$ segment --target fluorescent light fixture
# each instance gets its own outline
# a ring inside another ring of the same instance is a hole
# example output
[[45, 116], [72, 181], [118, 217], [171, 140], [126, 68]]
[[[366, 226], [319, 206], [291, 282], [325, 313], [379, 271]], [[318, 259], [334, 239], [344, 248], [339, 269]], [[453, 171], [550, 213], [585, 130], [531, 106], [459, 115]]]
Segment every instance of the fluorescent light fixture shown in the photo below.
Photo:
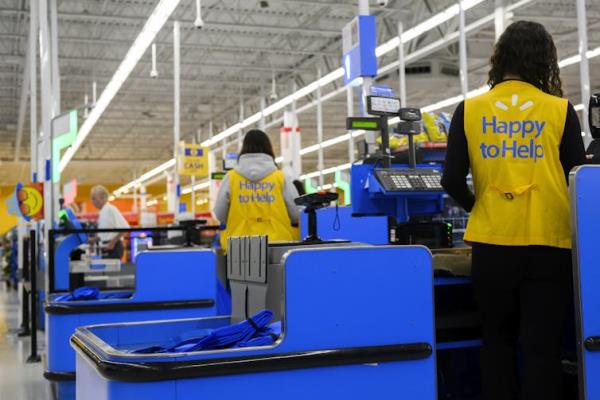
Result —
[[577, 104], [579, 105], [575, 105], [574, 108], [576, 111], [580, 111], [584, 110], [584, 105], [582, 104]]
[[167, 161], [159, 166], [149, 171], [142, 175], [138, 178], [131, 182], [119, 188], [113, 192], [115, 196], [119, 196], [125, 193], [131, 189], [156, 175], [157, 175], [170, 168], [175, 166], [175, 158]]
[[[458, 15], [460, 10], [458, 4], [454, 4], [443, 11], [433, 16], [412, 28], [405, 31], [402, 36], [402, 43], [407, 43], [424, 33], [433, 29]], [[376, 52], [377, 58], [389, 52], [397, 49], [400, 43], [400, 38], [396, 36], [385, 43], [377, 47]], [[475, 6], [484, 1], [485, 0], [462, 0], [462, 6], [465, 11]]]
[[59, 168], [60, 172], [64, 171], [67, 165], [88, 136], [98, 120], [116, 95], [139, 61], [167, 20], [178, 5], [181, 0], [160, 0], [159, 4], [155, 8], [137, 37], [123, 60], [117, 69], [112, 78], [100, 96], [95, 106], [81, 127], [74, 143], [65, 153], [59, 164]]
[[[558, 63], [559, 67], [560, 68], [564, 68], [564, 67], [579, 63], [581, 62], [581, 58], [579, 54], [572, 56], [562, 60]], [[600, 55], [600, 47], [591, 50], [587, 50], [587, 58], [590, 59], [594, 58]]]
[[347, 163], [333, 167], [325, 169], [321, 172], [322, 171], [317, 171], [300, 176], [300, 179], [313, 178], [318, 176], [322, 174], [325, 175], [334, 173], [338, 171], [350, 169], [352, 164], [350, 163]]
[[183, 194], [190, 194], [191, 192], [208, 188], [210, 185], [210, 181], [206, 180], [206, 181], [201, 182], [192, 187], [191, 185], [184, 187], [181, 192]]

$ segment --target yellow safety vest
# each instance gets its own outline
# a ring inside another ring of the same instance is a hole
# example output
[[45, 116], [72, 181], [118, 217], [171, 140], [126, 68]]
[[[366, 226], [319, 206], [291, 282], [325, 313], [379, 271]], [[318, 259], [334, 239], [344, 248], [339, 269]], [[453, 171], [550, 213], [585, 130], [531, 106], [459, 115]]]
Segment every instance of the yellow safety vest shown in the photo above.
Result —
[[259, 181], [251, 181], [234, 170], [228, 172], [230, 189], [230, 206], [226, 223], [226, 228], [221, 234], [221, 247], [227, 251], [227, 238], [241, 236], [268, 235], [269, 242], [290, 241], [294, 239], [291, 223], [283, 197], [284, 174], [278, 169]]
[[561, 248], [571, 248], [570, 215], [567, 185], [559, 154], [559, 149], [565, 125], [568, 105], [567, 100], [546, 94], [532, 85], [521, 81], [506, 81], [497, 85], [487, 93], [465, 101], [464, 122], [476, 200], [470, 216], [464, 237], [466, 241], [500, 245], [524, 246], [529, 245], [542, 245]]

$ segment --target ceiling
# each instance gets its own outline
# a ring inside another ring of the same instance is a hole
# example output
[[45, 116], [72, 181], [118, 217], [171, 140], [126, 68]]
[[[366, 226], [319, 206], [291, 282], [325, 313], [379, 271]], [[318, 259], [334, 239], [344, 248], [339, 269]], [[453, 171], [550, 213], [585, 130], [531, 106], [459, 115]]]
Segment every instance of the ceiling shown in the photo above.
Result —
[[[274, 76], [279, 99], [318, 78], [318, 69], [323, 74], [340, 67], [342, 27], [357, 14], [357, 0], [206, 0], [202, 1], [205, 26], [200, 30], [194, 28], [195, 0], [182, 0], [172, 17], [156, 38], [159, 78], [150, 78], [151, 54], [146, 53], [65, 171], [64, 178], [77, 177], [81, 183], [125, 183], [172, 157], [173, 151], [173, 20], [181, 20], [181, 124], [182, 140], [208, 139], [210, 125], [216, 133], [240, 119], [240, 101], [244, 102], [244, 114], [248, 116], [260, 110], [260, 97], [269, 97]], [[86, 94], [91, 98], [93, 81], [101, 93], [158, 1], [154, 0], [58, 0], [58, 32], [62, 111], [81, 106]], [[28, 178], [29, 138], [28, 113], [26, 114], [19, 160], [14, 162], [20, 99], [29, 25], [29, 0], [0, 0], [0, 184]], [[530, 19], [544, 23], [556, 39], [560, 59], [575, 54], [578, 47], [575, 0], [538, 0], [516, 10], [512, 19]], [[451, 0], [390, 0], [386, 8], [370, 6], [378, 21], [378, 43], [383, 43], [397, 34], [397, 23], [401, 18], [409, 28], [455, 3]], [[460, 93], [458, 76], [451, 73], [408, 74], [408, 105], [424, 106]], [[494, 40], [494, 27], [492, 22], [468, 36], [469, 88], [476, 88], [485, 83], [487, 63]], [[345, 133], [346, 95], [342, 93], [323, 105], [325, 139]], [[459, 22], [455, 18], [406, 45], [407, 55], [457, 30]], [[412, 65], [433, 62], [457, 71], [458, 45], [453, 42]], [[600, 0], [587, 0], [589, 48], [600, 47], [600, 4]], [[315, 107], [299, 115], [303, 147], [317, 143]], [[563, 70], [566, 94], [574, 104], [580, 103], [579, 68], [574, 65]], [[341, 143], [325, 149], [325, 168], [348, 162], [347, 144]], [[466, 25], [493, 13], [494, 1], [488, 0], [466, 12]], [[592, 88], [600, 88], [600, 76], [596, 72], [600, 63], [599, 57], [591, 61]], [[304, 172], [316, 171], [316, 151], [303, 157]], [[394, 70], [377, 81], [397, 88], [398, 74]], [[279, 140], [279, 123], [267, 129], [277, 147]], [[379, 59], [380, 67], [397, 60], [395, 51]], [[324, 95], [340, 87], [340, 81], [323, 88]], [[298, 107], [315, 99], [311, 96], [298, 102]], [[225, 150], [235, 150], [238, 144], [232, 144]]]

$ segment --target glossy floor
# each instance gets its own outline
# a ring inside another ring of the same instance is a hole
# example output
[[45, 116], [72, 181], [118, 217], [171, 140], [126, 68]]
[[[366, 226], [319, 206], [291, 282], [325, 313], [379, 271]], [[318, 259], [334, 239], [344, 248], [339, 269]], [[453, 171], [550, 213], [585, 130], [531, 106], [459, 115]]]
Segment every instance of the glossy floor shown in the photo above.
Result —
[[[19, 323], [19, 303], [16, 291], [7, 289], [2, 281], [0, 285], [0, 400], [47, 400], [51, 399], [50, 385], [43, 377], [43, 368], [40, 362], [32, 364], [26, 362], [30, 349], [30, 338], [19, 338], [16, 333]], [[38, 342], [41, 354], [43, 351], [43, 332], [39, 332]]]

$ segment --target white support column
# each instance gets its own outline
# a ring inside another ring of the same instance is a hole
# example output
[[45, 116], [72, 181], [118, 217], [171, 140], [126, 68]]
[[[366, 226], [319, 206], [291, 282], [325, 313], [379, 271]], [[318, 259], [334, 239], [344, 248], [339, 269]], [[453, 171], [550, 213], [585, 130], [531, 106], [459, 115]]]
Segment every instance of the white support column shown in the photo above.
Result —
[[[20, 100], [17, 125], [17, 134], [15, 144], [14, 162], [18, 162], [20, 158], [21, 145], [23, 134], [29, 89], [30, 74], [29, 71], [31, 67], [31, 61], [32, 56], [35, 60], [35, 55], [31, 55], [31, 46], [28, 47], [25, 60], [22, 84], [21, 87]], [[36, 39], [30, 36], [28, 41], [35, 41]]]
[[[352, 86], [346, 86], [347, 104], [347, 117], [354, 117], [354, 101], [353, 90]], [[353, 131], [348, 129], [349, 140], [348, 138], [348, 151], [349, 163], [353, 163], [355, 159], [355, 144], [354, 139], [352, 135]]]
[[138, 206], [138, 202], [139, 198], [138, 193], [139, 188], [136, 186], [135, 188], [134, 186], [133, 197], [133, 210], [132, 208], [133, 213], [138, 213], [140, 209]]
[[[180, 58], [180, 21], [174, 21], [173, 30], [174, 62], [174, 156], [176, 160], [178, 157], [178, 150], [180, 139]], [[176, 167], [174, 173], [175, 197], [175, 210], [174, 208], [175, 219], [179, 214], [180, 192], [180, 178]]]
[[264, 96], [261, 91], [260, 105], [261, 113], [261, 117], [259, 123], [259, 129], [263, 131], [267, 130], [266, 129], [266, 122], [264, 114], [264, 111], [266, 107], [266, 101]]
[[464, 9], [461, 2], [459, 0], [459, 57], [460, 75], [461, 91], [464, 97], [468, 91], [468, 75], [467, 52], [466, 38], [465, 23], [465, 18]]
[[400, 38], [398, 47], [399, 81], [399, 92], [401, 107], [406, 107], [407, 101], [406, 79], [405, 68], [405, 62], [404, 45], [402, 41], [403, 31], [403, 22], [399, 20], [398, 25], [398, 37]]
[[501, 35], [504, 31], [506, 26], [506, 15], [505, 0], [495, 0], [495, 15], [494, 19], [495, 25], [495, 36], [496, 42]]
[[359, 10], [358, 15], [368, 15], [370, 14], [369, 5], [369, 0], [359, 0]]
[[147, 204], [148, 198], [147, 193], [147, 189], [145, 184], [140, 185], [140, 208], [141, 212], [146, 212], [147, 210]]
[[581, 58], [580, 67], [580, 75], [581, 89], [582, 103], [584, 106], [582, 113], [586, 145], [591, 139], [591, 134], [588, 117], [589, 113], [590, 85], [589, 62], [587, 55], [588, 48], [587, 27], [587, 19], [585, 6], [586, 0], [577, 0], [577, 21], [579, 44], [579, 54]]
[[51, 123], [52, 119], [55, 115], [53, 106], [54, 102], [52, 95], [51, 47], [50, 40], [50, 34], [48, 20], [48, 0], [39, 0], [39, 32], [40, 54], [41, 108], [41, 113], [42, 119], [41, 123], [42, 139], [41, 148], [38, 155], [40, 176], [39, 179], [44, 181], [44, 217], [45, 221], [44, 230], [44, 239], [48, 234], [48, 230], [53, 226], [53, 198], [52, 194], [53, 188], [50, 175], [51, 169]]
[[[373, 78], [369, 77], [363, 77], [362, 92], [360, 97], [362, 116], [367, 116], [367, 111], [366, 98], [370, 93], [371, 88], [373, 80]], [[369, 0], [359, 0], [359, 15], [363, 15], [366, 16], [370, 15], [369, 4]]]
[[[244, 94], [240, 93], [240, 101], [239, 118], [239, 122], [242, 122], [244, 119], [245, 110], [244, 107], [244, 102], [243, 95]], [[238, 133], [237, 151], [238, 153], [241, 151], [243, 139], [243, 130], [241, 127]]]
[[29, 72], [30, 76], [29, 80], [30, 90], [30, 159], [31, 176], [32, 182], [38, 182], [38, 136], [37, 107], [37, 54], [38, 32], [39, 21], [38, 18], [38, 1], [35, 0], [30, 2], [30, 8], [29, 47], [28, 51], [31, 55]]
[[57, 0], [50, 0], [50, 33], [51, 59], [52, 81], [52, 91], [54, 115], [55, 117], [61, 113], [61, 87], [59, 63], [58, 58], [59, 58], [58, 41], [58, 28], [57, 5]]
[[[319, 186], [323, 187], [324, 183], [324, 177], [322, 172], [324, 168], [324, 157], [322, 145], [323, 139], [323, 120], [322, 111], [321, 88], [320, 83], [317, 87], [316, 95], [317, 97], [317, 140], [319, 144], [318, 155], [318, 163], [317, 167], [320, 171], [319, 178]], [[320, 80], [322, 75], [320, 67], [318, 70], [318, 79]]]

